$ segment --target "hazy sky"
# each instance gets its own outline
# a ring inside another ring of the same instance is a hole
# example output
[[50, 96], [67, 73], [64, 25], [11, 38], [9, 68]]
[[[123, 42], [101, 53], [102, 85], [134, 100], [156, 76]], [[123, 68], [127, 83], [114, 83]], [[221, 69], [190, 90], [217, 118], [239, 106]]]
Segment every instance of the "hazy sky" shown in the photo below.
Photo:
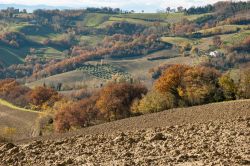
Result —
[[64, 6], [77, 8], [84, 7], [103, 7], [105, 6], [116, 7], [129, 10], [133, 9], [137, 11], [142, 10], [142, 9], [146, 11], [151, 12], [155, 11], [158, 9], [164, 9], [168, 6], [172, 7], [185, 6], [183, 7], [198, 6], [205, 5], [209, 3], [214, 3], [220, 0], [0, 0], [0, 4], [14, 4], [35, 5], [39, 5], [60, 6]]

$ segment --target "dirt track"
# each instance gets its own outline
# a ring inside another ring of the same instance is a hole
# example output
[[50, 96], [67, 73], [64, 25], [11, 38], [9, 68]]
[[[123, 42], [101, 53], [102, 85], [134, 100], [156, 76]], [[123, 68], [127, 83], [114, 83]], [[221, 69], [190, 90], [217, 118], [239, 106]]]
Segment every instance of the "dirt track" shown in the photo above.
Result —
[[227, 102], [189, 108], [175, 109], [159, 113], [132, 118], [87, 128], [82, 130], [77, 133], [69, 133], [65, 135], [55, 135], [50, 137], [36, 138], [35, 141], [27, 143], [21, 141], [19, 145], [7, 144], [0, 147], [0, 161], [6, 165], [250, 165], [250, 100], [241, 101]]

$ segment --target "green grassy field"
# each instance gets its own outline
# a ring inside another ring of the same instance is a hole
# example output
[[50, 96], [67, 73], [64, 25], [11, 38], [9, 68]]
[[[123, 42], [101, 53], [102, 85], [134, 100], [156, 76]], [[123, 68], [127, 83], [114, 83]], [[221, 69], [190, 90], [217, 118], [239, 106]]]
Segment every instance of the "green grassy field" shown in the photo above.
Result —
[[187, 43], [190, 43], [191, 44], [195, 42], [196, 41], [187, 38], [181, 37], [163, 37], [160, 39], [164, 42], [170, 43], [176, 45], [181, 46]]
[[109, 14], [93, 13], [87, 13], [84, 17], [82, 21], [78, 21], [75, 23], [79, 25], [78, 26], [94, 27], [96, 27], [105, 22], [106, 21], [108, 21], [110, 16]]
[[91, 46], [95, 46], [99, 43], [103, 41], [102, 40], [104, 39], [104, 36], [102, 35], [97, 35], [93, 36], [95, 35], [91, 36], [93, 35], [89, 36], [83, 35], [82, 36], [78, 36], [78, 40], [79, 42], [84, 44], [87, 45]]
[[31, 55], [30, 50], [30, 48], [35, 48], [37, 53], [32, 54], [32, 55], [36, 55], [39, 57], [47, 58], [49, 59], [53, 58], [60, 59], [65, 58], [61, 51], [51, 47], [35, 46], [37, 47], [22, 47], [17, 49], [8, 47], [0, 46], [0, 60], [3, 61], [6, 66], [9, 66], [13, 64], [19, 64], [23, 63], [25, 58], [27, 55]]
[[216, 34], [214, 35], [221, 33], [219, 34], [235, 33], [240, 30], [245, 28], [247, 26], [243, 25], [222, 25], [224, 26], [219, 26], [211, 28], [198, 31], [199, 32], [203, 34]]
[[118, 16], [124, 18], [129, 18], [145, 20], [161, 20], [167, 22], [175, 23], [180, 21], [185, 18], [189, 20], [193, 20], [208, 14], [191, 15], [184, 15], [184, 13], [168, 13], [170, 14], [164, 13], [135, 13], [131, 14], [123, 14]]
[[13, 50], [3, 47], [0, 46], [0, 60], [3, 61], [6, 66], [9, 66], [13, 64], [18, 64], [23, 63], [23, 58], [14, 52], [13, 51]]
[[120, 22], [124, 21], [135, 24], [140, 24], [146, 26], [152, 26], [154, 22], [146, 21], [139, 19], [130, 18], [122, 17], [110, 17], [109, 22], [110, 20], [112, 24], [112, 22], [118, 22], [116, 21]]
[[221, 35], [221, 37], [224, 42], [224, 44], [231, 46], [234, 45], [238, 44], [245, 40], [249, 35], [250, 37], [250, 30], [243, 30], [239, 32], [240, 33], [225, 35]]

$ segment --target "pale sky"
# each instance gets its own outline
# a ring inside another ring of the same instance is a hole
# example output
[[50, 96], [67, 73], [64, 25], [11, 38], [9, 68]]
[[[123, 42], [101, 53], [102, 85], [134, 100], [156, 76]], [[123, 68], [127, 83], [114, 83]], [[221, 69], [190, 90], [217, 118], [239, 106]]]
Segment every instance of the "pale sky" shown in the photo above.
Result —
[[123, 9], [140, 11], [141, 10], [149, 11], [150, 12], [155, 11], [158, 9], [164, 9], [169, 6], [175, 8], [179, 6], [187, 7], [196, 6], [202, 6], [208, 4], [212, 4], [219, 1], [220, 0], [0, 0], [0, 4], [12, 4], [33, 5], [38, 5], [59, 6], [63, 6], [76, 8], [89, 7], [103, 7], [107, 6], [112, 7], [117, 7]]

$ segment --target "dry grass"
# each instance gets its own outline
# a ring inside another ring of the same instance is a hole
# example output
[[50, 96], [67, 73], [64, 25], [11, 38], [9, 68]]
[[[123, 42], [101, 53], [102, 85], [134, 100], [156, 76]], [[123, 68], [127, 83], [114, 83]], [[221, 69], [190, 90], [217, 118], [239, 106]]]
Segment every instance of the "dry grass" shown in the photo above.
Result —
[[0, 106], [0, 132], [2, 137], [15, 140], [15, 139], [28, 138], [26, 137], [36, 136], [35, 131], [36, 133], [36, 129], [34, 128], [36, 119], [38, 117], [39, 113], [31, 110], [22, 109], [12, 105], [9, 103], [2, 100], [1, 99]]

